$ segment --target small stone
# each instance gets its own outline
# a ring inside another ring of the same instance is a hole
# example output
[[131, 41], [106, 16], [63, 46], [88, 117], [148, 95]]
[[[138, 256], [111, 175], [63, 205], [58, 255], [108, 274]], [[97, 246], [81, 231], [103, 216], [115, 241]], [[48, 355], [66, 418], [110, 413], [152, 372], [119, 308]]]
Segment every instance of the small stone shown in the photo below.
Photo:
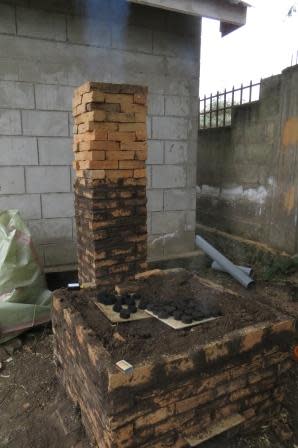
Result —
[[125, 342], [125, 338], [118, 332], [116, 332], [113, 334], [113, 338], [117, 341], [123, 343], [121, 342]]
[[131, 313], [135, 313], [137, 312], [137, 308], [136, 305], [132, 304], [133, 305], [128, 305], [128, 311]]
[[127, 304], [126, 303], [126, 298], [127, 296], [126, 295], [122, 295], [120, 298], [122, 306], [123, 305]]
[[20, 350], [22, 346], [22, 342], [21, 339], [17, 338], [14, 338], [8, 342], [3, 346], [6, 352], [11, 356], [18, 350]]
[[125, 309], [122, 309], [120, 312], [120, 317], [124, 319], [128, 319], [130, 318], [130, 314], [129, 310]]
[[116, 298], [114, 294], [109, 294], [111, 293], [107, 294], [106, 294], [103, 299], [103, 303], [106, 305], [114, 305], [116, 302]]
[[176, 307], [174, 306], [169, 305], [165, 307], [166, 311], [170, 314], [168, 315], [172, 315], [176, 309]]
[[142, 310], [146, 309], [148, 304], [144, 299], [141, 299], [138, 305], [138, 308]]
[[109, 305], [109, 299], [107, 295], [102, 295], [98, 297], [99, 301], [99, 302], [105, 305]]
[[113, 311], [114, 311], [119, 313], [122, 309], [122, 305], [118, 302], [114, 304], [113, 307]]
[[185, 324], [191, 324], [192, 322], [192, 317], [188, 315], [182, 315], [181, 317], [181, 321]]
[[120, 370], [127, 374], [133, 372], [133, 366], [131, 364], [124, 360], [122, 360], [118, 362], [117, 361], [116, 365]]
[[151, 311], [156, 315], [158, 315], [158, 314], [161, 310], [161, 308], [159, 306], [155, 305], [152, 309]]
[[124, 298], [124, 302], [127, 306], [128, 305], [133, 302], [131, 301], [133, 300], [134, 302], [134, 299], [128, 294], [126, 294], [122, 297]]
[[173, 314], [174, 319], [178, 321], [182, 320], [181, 319], [182, 313], [179, 311], [175, 311]]
[[136, 302], [135, 304], [135, 299], [132, 297], [130, 297], [126, 299], [126, 304], [129, 306], [135, 306]]
[[3, 346], [0, 346], [0, 361], [3, 362], [7, 357], [7, 353], [4, 349]]
[[158, 313], [158, 317], [161, 319], [165, 319], [169, 318], [169, 314], [168, 312], [164, 310], [160, 310]]
[[199, 321], [205, 318], [204, 317], [202, 314], [194, 312], [192, 315], [194, 321]]
[[116, 303], [117, 299], [115, 295], [113, 294], [112, 293], [109, 297], [110, 304], [113, 305]]

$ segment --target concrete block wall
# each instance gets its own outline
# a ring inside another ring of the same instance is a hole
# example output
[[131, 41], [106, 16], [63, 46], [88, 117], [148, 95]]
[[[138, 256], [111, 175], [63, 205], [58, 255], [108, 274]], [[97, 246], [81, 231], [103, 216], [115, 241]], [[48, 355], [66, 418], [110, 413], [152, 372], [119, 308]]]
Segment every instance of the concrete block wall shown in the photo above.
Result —
[[298, 251], [297, 226], [297, 164], [295, 155], [297, 136], [284, 143], [283, 136], [296, 114], [294, 105], [297, 104], [297, 92], [298, 66], [285, 70], [282, 74], [262, 80], [259, 101], [235, 107], [232, 116], [232, 126], [224, 128], [200, 130], [198, 144], [197, 185], [197, 222], [209, 227], [251, 240], [263, 243], [272, 248], [293, 254]]
[[74, 89], [87, 80], [145, 85], [149, 87], [149, 114], [148, 118], [149, 150], [147, 165], [149, 183], [148, 188], [148, 206], [149, 258], [160, 258], [172, 254], [191, 251], [194, 247], [196, 162], [200, 33], [200, 19], [147, 7], [130, 4], [124, 0], [48, 0], [41, 2], [34, 0], [0, 1], [0, 208], [18, 208], [30, 227], [44, 265], [53, 268], [72, 264], [76, 262], [73, 196], [72, 149], [72, 130], [71, 103]]

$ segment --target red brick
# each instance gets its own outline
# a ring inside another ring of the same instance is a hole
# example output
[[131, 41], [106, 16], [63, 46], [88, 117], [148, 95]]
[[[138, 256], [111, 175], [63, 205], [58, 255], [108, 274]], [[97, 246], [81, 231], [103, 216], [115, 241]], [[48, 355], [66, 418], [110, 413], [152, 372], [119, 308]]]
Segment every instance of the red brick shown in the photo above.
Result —
[[122, 112], [131, 113], [147, 113], [147, 109], [146, 106], [142, 105], [129, 103], [128, 102], [126, 103], [122, 103], [121, 106], [121, 110]]
[[146, 123], [147, 121], [147, 115], [146, 111], [142, 111], [144, 112], [136, 112], [135, 115], [135, 119], [136, 123]]
[[122, 143], [126, 143], [135, 141], [136, 140], [136, 136], [135, 132], [109, 132], [108, 135], [108, 140], [113, 141], [118, 141]]
[[131, 141], [133, 142], [121, 142], [121, 150], [126, 150], [143, 151], [147, 151], [147, 142], [135, 142]]
[[83, 133], [93, 131], [97, 132], [98, 131], [117, 131], [118, 129], [118, 124], [114, 123], [100, 122], [86, 122], [88, 123], [83, 123], [79, 125], [78, 126], [78, 133], [82, 134]]
[[108, 132], [106, 131], [94, 131], [92, 132], [85, 133], [83, 134], [79, 134], [74, 136], [74, 142], [77, 143], [95, 141], [100, 141], [107, 140], [108, 138]]
[[143, 123], [120, 123], [119, 126], [119, 131], [127, 131], [145, 133], [147, 132], [146, 127], [147, 126]]
[[104, 170], [77, 170], [76, 172], [76, 176], [79, 177], [93, 179], [104, 179], [106, 174], [106, 171]]
[[107, 160], [133, 160], [135, 155], [135, 152], [133, 151], [110, 151], [106, 153], [106, 156]]
[[103, 93], [96, 91], [92, 91], [88, 93], [84, 93], [82, 97], [82, 103], [84, 104], [94, 102], [104, 102], [105, 98], [105, 96]]
[[74, 122], [77, 124], [92, 122], [101, 122], [105, 121], [106, 117], [106, 112], [99, 110], [95, 110], [97, 111], [88, 112], [81, 114], [75, 118]]
[[95, 151], [84, 151], [76, 152], [75, 155], [75, 160], [80, 161], [90, 160], [91, 161], [105, 160], [105, 151], [97, 151], [93, 150]]
[[84, 104], [82, 104], [73, 109], [73, 116], [76, 117], [86, 112], [86, 105]]
[[124, 106], [129, 104], [133, 103], [133, 95], [123, 94], [105, 94], [105, 102], [108, 103], [118, 103]]
[[133, 177], [136, 178], [142, 178], [146, 177], [146, 169], [135, 169], [133, 173]]
[[95, 150], [112, 151], [118, 151], [120, 148], [120, 143], [118, 142], [104, 141], [88, 141], [86, 142], [81, 142], [76, 144], [78, 148], [79, 151], [91, 151]]
[[135, 159], [137, 160], [146, 161], [147, 157], [147, 151], [136, 151], [135, 154]]
[[111, 112], [107, 112], [106, 117], [107, 121], [111, 122], [124, 123], [134, 123], [135, 121], [135, 114], [133, 113], [123, 113]]
[[[144, 163], [143, 161], [133, 160], [124, 160], [119, 162], [119, 168], [122, 169], [127, 169], [140, 168], [144, 168]], [[141, 177], [145, 177], [143, 176], [138, 176]], [[135, 175], [134, 177], [136, 177]], [[125, 152], [126, 154], [126, 151]]]
[[107, 170], [106, 173], [106, 177], [109, 179], [114, 180], [124, 178], [128, 178], [133, 176], [133, 170], [122, 170], [118, 169], [120, 170]]
[[144, 105], [148, 104], [147, 103], [147, 95], [136, 93], [138, 94], [134, 94], [134, 103]]
[[74, 94], [74, 96], [81, 95], [85, 94], [86, 93], [91, 91], [91, 82], [89, 81], [79, 87], [75, 89]]
[[143, 130], [137, 130], [135, 134], [136, 134], [136, 140], [139, 141], [146, 141], [147, 139], [147, 130], [145, 129]]
[[102, 162], [101, 160], [95, 161], [97, 160], [93, 161], [86, 160], [88, 161], [82, 161], [76, 162], [77, 169], [82, 170], [94, 170], [113, 169], [117, 169], [118, 167], [118, 161], [103, 160]]
[[82, 95], [80, 94], [75, 94], [72, 101], [72, 107], [73, 109], [80, 105], [81, 105], [82, 101]]

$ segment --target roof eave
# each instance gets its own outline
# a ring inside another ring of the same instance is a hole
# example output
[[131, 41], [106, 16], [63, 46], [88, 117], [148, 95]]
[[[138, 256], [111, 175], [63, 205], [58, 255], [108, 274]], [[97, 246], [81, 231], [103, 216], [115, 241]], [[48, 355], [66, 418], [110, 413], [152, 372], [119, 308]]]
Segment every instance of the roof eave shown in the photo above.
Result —
[[219, 20], [223, 25], [223, 35], [227, 34], [227, 33], [246, 24], [246, 15], [248, 4], [241, 1], [233, 0], [228, 0], [224, 2], [221, 0], [126, 0], [132, 3], [140, 4], [162, 9], [169, 10], [185, 14], [214, 19]]

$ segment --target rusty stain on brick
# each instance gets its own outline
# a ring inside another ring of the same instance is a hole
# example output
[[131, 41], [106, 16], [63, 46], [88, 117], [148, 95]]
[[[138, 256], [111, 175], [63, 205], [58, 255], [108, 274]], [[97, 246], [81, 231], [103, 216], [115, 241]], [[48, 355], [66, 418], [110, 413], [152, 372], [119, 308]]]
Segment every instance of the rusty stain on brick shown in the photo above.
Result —
[[297, 145], [298, 143], [298, 117], [290, 117], [286, 122], [283, 130], [282, 141], [283, 146], [283, 150], [287, 150], [288, 146], [291, 145]]
[[295, 192], [296, 194], [295, 188], [293, 185], [284, 195], [284, 202], [283, 200], [284, 207], [289, 215], [291, 213], [295, 206]]

